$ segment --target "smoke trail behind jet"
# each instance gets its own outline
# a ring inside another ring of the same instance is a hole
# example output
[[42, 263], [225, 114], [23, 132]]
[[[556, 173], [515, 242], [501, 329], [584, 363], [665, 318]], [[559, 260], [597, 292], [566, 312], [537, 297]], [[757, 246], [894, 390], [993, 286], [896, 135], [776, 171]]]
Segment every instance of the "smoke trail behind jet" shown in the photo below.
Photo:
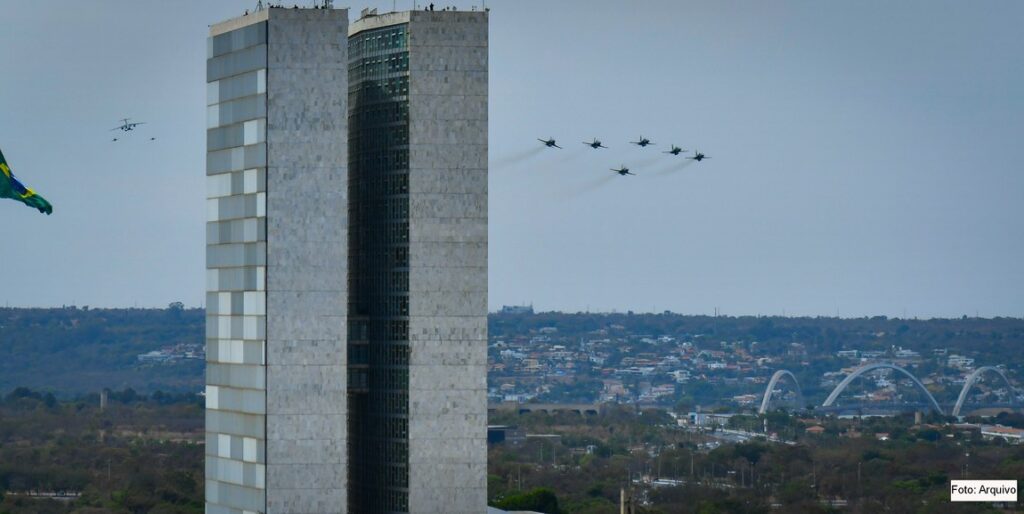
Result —
[[513, 167], [526, 161], [538, 155], [547, 148], [540, 146], [538, 147], [533, 147], [508, 155], [499, 158], [493, 161], [489, 165], [491, 171], [500, 171], [506, 168]]
[[658, 170], [653, 173], [654, 176], [666, 176], [674, 174], [694, 164], [696, 161], [688, 159], [682, 163], [678, 164], [674, 163], [670, 166]]
[[[653, 155], [642, 159], [633, 161], [631, 167], [634, 167], [642, 171], [642, 169], [653, 165], [657, 162], [665, 159], [665, 156]], [[628, 161], [626, 164], [630, 164]]]
[[570, 198], [575, 198], [596, 190], [616, 179], [619, 176], [613, 173], [608, 173], [610, 174], [595, 177], [577, 187], [565, 192]]

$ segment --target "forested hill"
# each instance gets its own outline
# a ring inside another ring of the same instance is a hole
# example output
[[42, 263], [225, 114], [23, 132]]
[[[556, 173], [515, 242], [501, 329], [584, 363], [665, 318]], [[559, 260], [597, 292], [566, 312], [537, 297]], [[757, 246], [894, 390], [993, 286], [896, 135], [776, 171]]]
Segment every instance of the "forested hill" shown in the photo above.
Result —
[[[141, 393], [202, 390], [203, 376], [204, 314], [202, 309], [185, 309], [177, 302], [166, 309], [95, 309], [73, 307], [41, 309], [0, 308], [0, 394], [21, 386], [65, 396], [130, 387]], [[489, 324], [492, 338], [529, 337], [544, 328], [556, 328], [559, 336], [572, 340], [595, 337], [598, 332], [628, 335], [672, 336], [678, 340], [694, 337], [714, 346], [720, 341], [759, 341], [762, 351], [785, 353], [790, 343], [802, 343], [809, 354], [828, 355], [842, 349], [878, 350], [899, 346], [926, 353], [938, 347], [970, 355], [985, 363], [1003, 363], [1019, 371], [1024, 370], [1024, 320], [1007, 318], [981, 319], [900, 320], [882, 317], [849, 319], [825, 318], [739, 317], [686, 316], [677, 314], [609, 314], [548, 312], [533, 314], [491, 314]], [[152, 352], [159, 352], [141, 360], [139, 356]]]
[[758, 341], [761, 352], [785, 354], [790, 343], [799, 343], [805, 346], [809, 354], [831, 354], [845, 349], [880, 350], [901, 347], [924, 353], [943, 348], [950, 353], [962, 352], [983, 362], [1021, 366], [1024, 362], [1024, 319], [1012, 318], [901, 319], [882, 316], [857, 318], [756, 316], [691, 316], [672, 313], [575, 313], [542, 312], [534, 314], [491, 314], [489, 321], [490, 336], [508, 338], [535, 333], [546, 327], [556, 328], [559, 335], [585, 334], [603, 331], [611, 335], [671, 336], [681, 340], [699, 340], [715, 346], [723, 341]]
[[140, 363], [138, 355], [167, 348], [179, 349], [190, 347], [201, 351], [204, 344], [205, 316], [203, 309], [185, 309], [177, 302], [166, 309], [97, 309], [71, 307], [38, 309], [0, 308], [0, 393], [22, 386], [67, 396], [99, 391], [104, 388], [117, 389], [132, 388], [140, 392], [165, 391], [199, 391], [203, 383], [204, 362], [202, 358], [172, 359], [164, 363], [152, 364]]

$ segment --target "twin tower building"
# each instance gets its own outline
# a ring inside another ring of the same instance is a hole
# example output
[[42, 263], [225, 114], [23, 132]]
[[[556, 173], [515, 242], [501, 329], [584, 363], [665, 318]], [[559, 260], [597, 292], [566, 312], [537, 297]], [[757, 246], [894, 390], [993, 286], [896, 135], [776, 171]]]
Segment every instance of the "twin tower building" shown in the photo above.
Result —
[[347, 10], [271, 8], [213, 25], [208, 39], [206, 488], [207, 514], [482, 513], [486, 510], [486, 439], [488, 19], [487, 12], [417, 11], [365, 15], [350, 25]]

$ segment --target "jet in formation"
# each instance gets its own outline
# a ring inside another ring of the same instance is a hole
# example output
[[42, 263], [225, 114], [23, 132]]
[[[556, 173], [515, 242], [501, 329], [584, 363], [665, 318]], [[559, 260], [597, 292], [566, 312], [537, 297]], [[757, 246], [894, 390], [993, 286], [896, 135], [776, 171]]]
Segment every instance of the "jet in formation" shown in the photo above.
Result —
[[695, 160], [699, 162], [710, 157], [698, 151], [695, 151], [695, 155], [691, 157], [688, 157], [688, 159]]
[[641, 136], [638, 141], [632, 141], [631, 143], [637, 145], [641, 147], [645, 147], [649, 145], [653, 145], [656, 143], [653, 143], [648, 139], [642, 136]]
[[554, 138], [550, 138], [546, 140], [537, 138], [539, 139], [537, 140], [543, 143], [548, 147], [551, 148], [551, 147], [560, 149], [563, 147], [561, 147], [556, 144], [556, 140]]
[[667, 154], [678, 155], [682, 152], [686, 151], [685, 150], [678, 147], [673, 144], [671, 150], [665, 152], [663, 152]]
[[594, 149], [603, 148], [607, 148], [609, 147], [603, 145], [598, 139], [594, 138], [595, 139], [591, 142], [583, 142], [583, 144], [587, 145]]
[[617, 173], [621, 176], [631, 175], [635, 175], [636, 174], [630, 172], [629, 168], [624, 165], [623, 165], [618, 169], [612, 169], [610, 170]]
[[[119, 138], [116, 138], [116, 137], [112, 139], [112, 142], [116, 142], [119, 141]], [[155, 137], [151, 137], [150, 136], [149, 141], [155, 141], [156, 139]]]

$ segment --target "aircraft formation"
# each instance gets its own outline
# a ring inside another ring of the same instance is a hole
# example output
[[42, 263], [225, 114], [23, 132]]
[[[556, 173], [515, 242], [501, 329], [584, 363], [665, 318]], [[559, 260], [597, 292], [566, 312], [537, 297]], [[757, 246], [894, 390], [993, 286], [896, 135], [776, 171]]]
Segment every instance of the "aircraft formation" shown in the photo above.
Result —
[[[644, 148], [655, 145], [651, 140], [641, 135], [637, 141], [629, 141], [629, 143]], [[563, 149], [552, 136], [546, 139], [537, 138], [542, 143], [548, 148]], [[605, 149], [609, 148], [596, 138], [591, 141], [584, 141], [581, 143], [595, 149]], [[711, 158], [698, 150], [694, 150], [694, 154], [684, 158], [699, 162]], [[618, 168], [610, 168], [610, 171], [617, 173], [621, 176], [634, 175], [624, 163]], [[662, 152], [674, 156], [678, 156], [688, 151], [672, 143], [670, 150]]]
[[[130, 118], [123, 118], [120, 125], [109, 130], [114, 131], [120, 131], [126, 133], [134, 131], [138, 126], [147, 123], [145, 122], [130, 122]], [[112, 142], [116, 142], [120, 140], [117, 136], [112, 139]], [[149, 140], [153, 142], [156, 138], [154, 137], [150, 137]]]

